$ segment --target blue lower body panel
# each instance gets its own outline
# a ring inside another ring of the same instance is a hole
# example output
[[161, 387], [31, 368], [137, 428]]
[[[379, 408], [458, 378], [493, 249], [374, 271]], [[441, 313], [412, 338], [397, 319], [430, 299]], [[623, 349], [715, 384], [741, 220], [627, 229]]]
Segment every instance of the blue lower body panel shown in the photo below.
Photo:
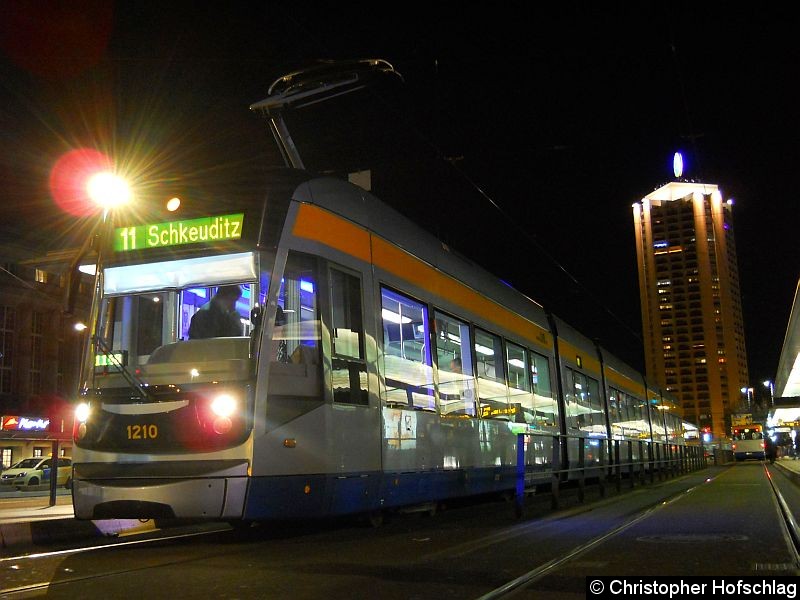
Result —
[[288, 519], [344, 515], [412, 505], [455, 498], [516, 489], [517, 479], [516, 467], [495, 467], [491, 468], [395, 473], [372, 472], [343, 475], [325, 474], [251, 478], [243, 517], [250, 520]]

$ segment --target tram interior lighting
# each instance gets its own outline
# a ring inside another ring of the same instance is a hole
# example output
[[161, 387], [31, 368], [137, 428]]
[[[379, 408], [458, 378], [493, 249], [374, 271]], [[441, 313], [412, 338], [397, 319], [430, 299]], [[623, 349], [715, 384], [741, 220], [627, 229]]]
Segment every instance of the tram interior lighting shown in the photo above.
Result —
[[398, 324], [404, 324], [411, 323], [411, 319], [407, 317], [403, 316], [402, 317], [398, 314], [383, 307], [382, 312], [382, 318], [387, 321]]
[[485, 346], [476, 343], [475, 346], [476, 351], [481, 354], [488, 356], [493, 356], [494, 354], [494, 350]]

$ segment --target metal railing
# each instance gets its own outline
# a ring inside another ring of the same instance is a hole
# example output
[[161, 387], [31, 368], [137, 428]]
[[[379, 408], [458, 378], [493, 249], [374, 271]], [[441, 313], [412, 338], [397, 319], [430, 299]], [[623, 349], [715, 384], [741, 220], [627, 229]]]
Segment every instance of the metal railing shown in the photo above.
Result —
[[[578, 502], [585, 502], [586, 479], [597, 479], [600, 495], [604, 497], [609, 486], [614, 486], [619, 493], [625, 480], [630, 488], [684, 474], [707, 467], [703, 446], [679, 445], [662, 441], [652, 442], [641, 440], [587, 438], [582, 436], [531, 432], [517, 434], [516, 498], [515, 509], [519, 517], [523, 514], [524, 495], [530, 489], [526, 484], [529, 478], [541, 484], [549, 472], [552, 509], [558, 509], [560, 504], [560, 492], [566, 482], [577, 482]], [[551, 469], [533, 473], [525, 462], [525, 436], [536, 436], [545, 437], [552, 441]], [[590, 440], [596, 442], [597, 451], [587, 460], [586, 446]]]

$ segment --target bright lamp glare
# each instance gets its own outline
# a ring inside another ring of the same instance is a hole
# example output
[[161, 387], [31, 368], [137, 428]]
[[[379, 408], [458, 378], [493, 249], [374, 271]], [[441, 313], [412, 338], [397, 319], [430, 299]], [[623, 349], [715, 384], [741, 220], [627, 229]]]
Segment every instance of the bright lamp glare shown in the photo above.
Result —
[[236, 408], [236, 400], [231, 396], [227, 394], [223, 394], [214, 398], [211, 404], [211, 408], [214, 413], [215, 414], [221, 417], [228, 417], [232, 415]]
[[126, 181], [118, 176], [106, 171], [93, 175], [89, 180], [87, 184], [87, 190], [89, 195], [93, 202], [105, 209], [109, 209], [128, 202], [131, 197], [130, 189]]
[[85, 403], [81, 403], [76, 407], [75, 412], [75, 419], [79, 422], [83, 423], [88, 419], [90, 412], [90, 408], [89, 404]]
[[181, 205], [181, 201], [178, 197], [173, 197], [168, 201], [166, 206], [168, 211], [173, 212], [177, 210], [180, 206]]

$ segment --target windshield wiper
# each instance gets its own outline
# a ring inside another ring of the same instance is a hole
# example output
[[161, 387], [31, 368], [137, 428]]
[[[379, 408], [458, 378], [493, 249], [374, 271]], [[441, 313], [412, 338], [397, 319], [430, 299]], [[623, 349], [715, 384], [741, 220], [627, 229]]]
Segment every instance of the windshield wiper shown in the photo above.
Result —
[[100, 336], [94, 336], [93, 340], [95, 344], [95, 348], [99, 348], [103, 354], [109, 361], [114, 366], [118, 368], [123, 377], [131, 388], [136, 390], [142, 399], [146, 401], [153, 401], [154, 399], [149, 391], [146, 383], [134, 373], [130, 372], [124, 364], [119, 360], [114, 352], [106, 344]]

